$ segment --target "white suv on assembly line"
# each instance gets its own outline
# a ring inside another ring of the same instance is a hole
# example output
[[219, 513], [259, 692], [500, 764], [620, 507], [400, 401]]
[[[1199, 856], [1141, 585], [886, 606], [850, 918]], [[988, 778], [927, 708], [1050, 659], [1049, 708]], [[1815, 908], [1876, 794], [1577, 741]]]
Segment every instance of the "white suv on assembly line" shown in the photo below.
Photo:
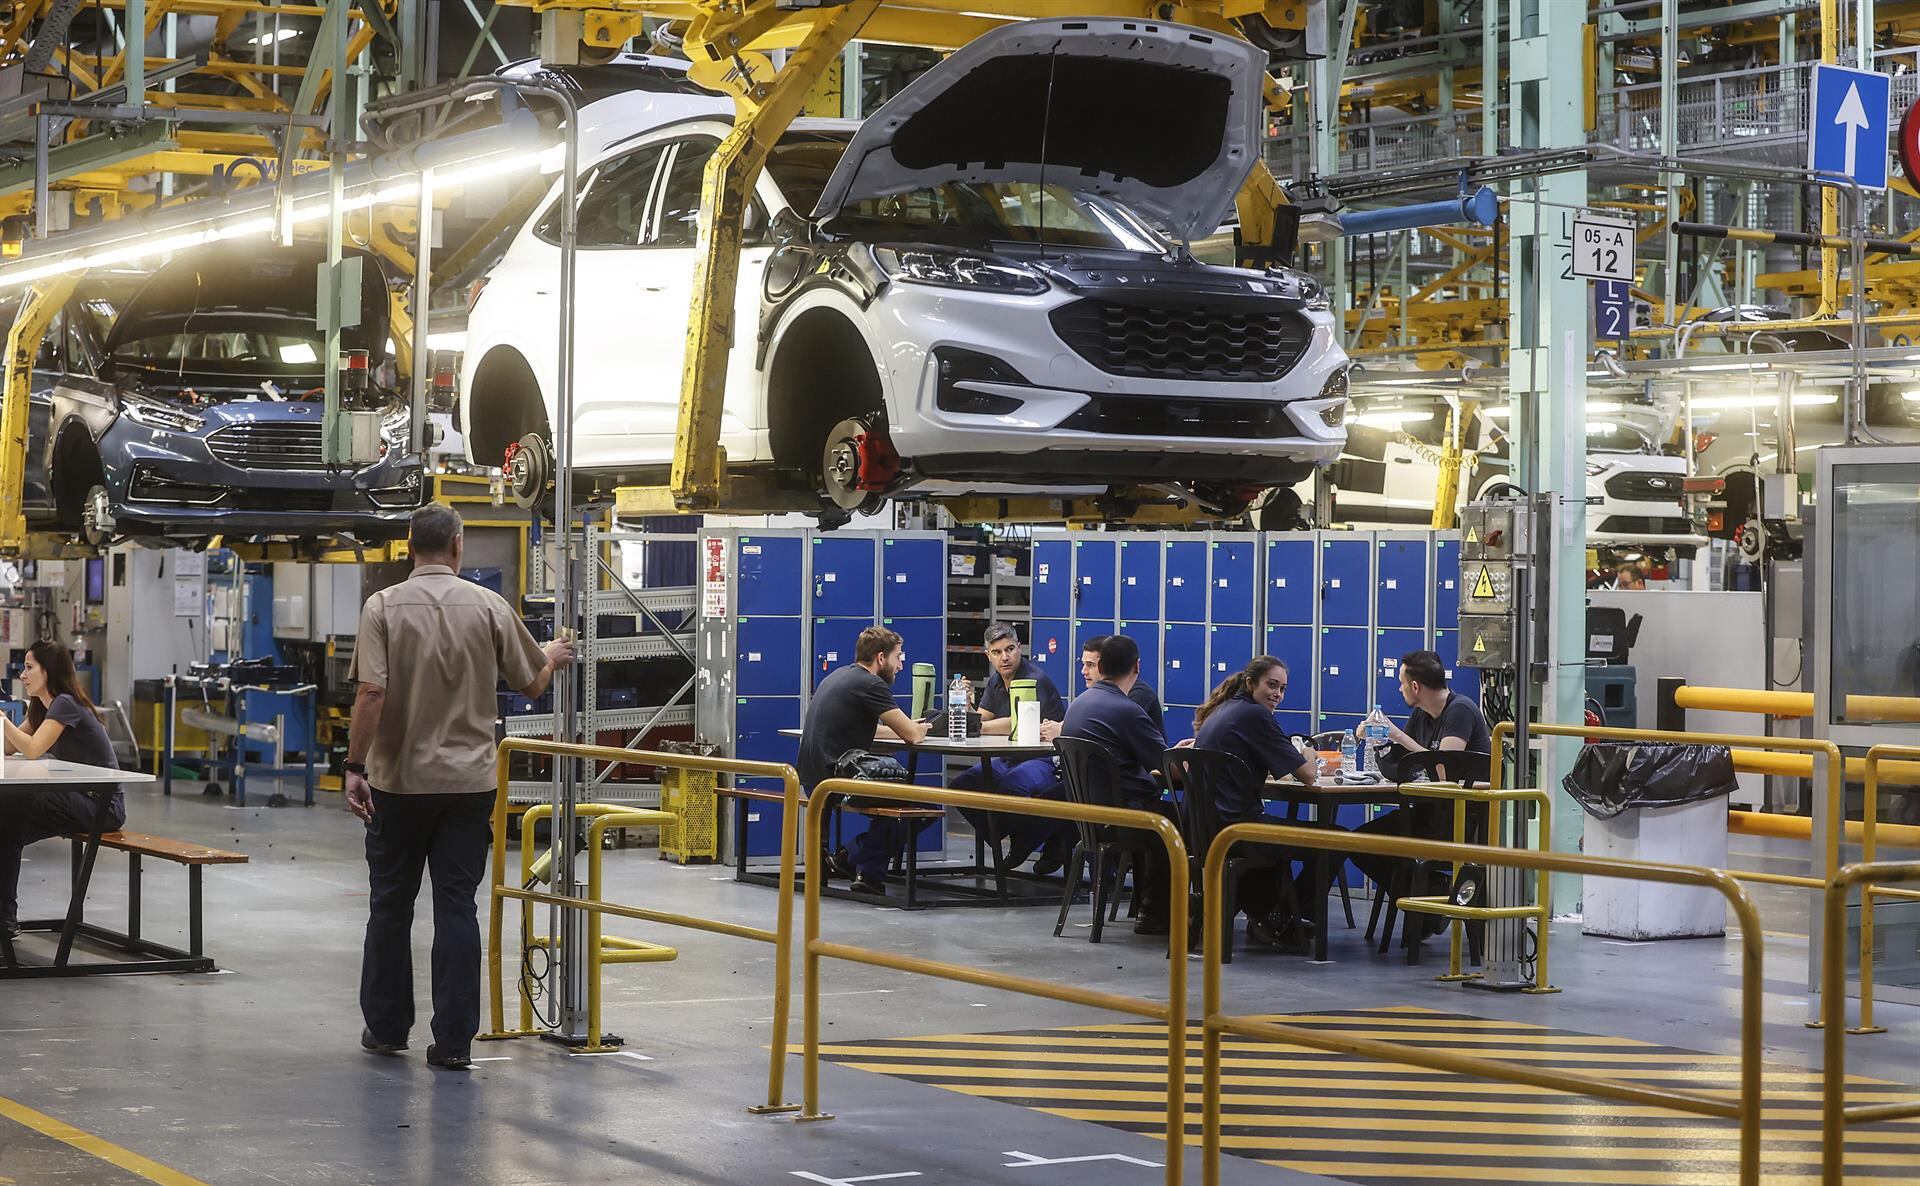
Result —
[[[1182, 245], [1217, 228], [1262, 149], [1265, 54], [1244, 42], [1184, 25], [1077, 17], [1005, 25], [970, 43], [911, 84], [863, 124], [800, 120], [772, 150], [749, 211], [720, 440], [732, 465], [769, 467], [784, 481], [822, 494], [824, 511], [874, 505], [890, 494], [1167, 488], [1234, 510], [1266, 487], [1288, 486], [1337, 457], [1345, 440], [1348, 365], [1320, 284], [1300, 272], [1202, 265]], [[583, 111], [576, 299], [575, 468], [588, 476], [658, 483], [673, 457], [704, 165], [730, 127], [732, 100], [680, 93], [632, 93], [592, 104]], [[545, 486], [556, 391], [558, 185], [506, 250], [470, 312], [461, 428], [477, 465], [508, 465], [519, 497]]]

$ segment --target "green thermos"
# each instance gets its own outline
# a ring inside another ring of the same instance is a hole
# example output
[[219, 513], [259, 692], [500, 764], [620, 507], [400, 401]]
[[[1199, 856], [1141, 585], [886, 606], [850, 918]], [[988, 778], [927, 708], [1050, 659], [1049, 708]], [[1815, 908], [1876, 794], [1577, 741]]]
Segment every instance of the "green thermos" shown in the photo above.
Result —
[[1038, 741], [1037, 729], [1035, 725], [1036, 736], [1029, 738], [1022, 731], [1022, 706], [1028, 704], [1037, 705], [1037, 679], [1017, 679], [1009, 682], [1009, 710], [1012, 722], [1011, 741], [1021, 744], [1031, 744]]
[[932, 710], [936, 683], [936, 666], [931, 663], [914, 663], [912, 670], [911, 717], [916, 720], [924, 720]]

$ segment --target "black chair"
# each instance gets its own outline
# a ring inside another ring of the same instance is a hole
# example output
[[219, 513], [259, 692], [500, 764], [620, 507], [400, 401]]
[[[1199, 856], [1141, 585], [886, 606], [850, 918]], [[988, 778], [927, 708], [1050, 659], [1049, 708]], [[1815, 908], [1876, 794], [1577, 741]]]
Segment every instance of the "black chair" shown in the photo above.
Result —
[[[1090, 894], [1093, 910], [1090, 942], [1100, 943], [1109, 895], [1113, 899], [1115, 916], [1121, 887], [1134, 864], [1133, 855], [1137, 844], [1112, 827], [1075, 821], [1078, 839], [1067, 863], [1064, 895], [1053, 934], [1060, 937], [1080, 887], [1085, 865], [1091, 860], [1094, 874]], [[1085, 739], [1061, 737], [1055, 740], [1064, 787], [1068, 800], [1081, 805], [1118, 806], [1117, 767], [1111, 752]]]
[[[1434, 781], [1455, 782], [1464, 787], [1490, 786], [1491, 754], [1468, 751], [1402, 751], [1396, 747], [1381, 756], [1381, 773], [1398, 783], [1412, 782], [1420, 774]], [[1451, 870], [1442, 862], [1396, 861], [1392, 883], [1377, 890], [1365, 935], [1371, 941], [1384, 909], [1385, 923], [1378, 949], [1383, 954], [1390, 948], [1400, 897], [1429, 892], [1443, 876], [1451, 885]], [[1431, 824], [1422, 824], [1435, 818], [1451, 822], [1454, 801], [1434, 800], [1403, 806], [1405, 834], [1431, 830]], [[1466, 805], [1466, 843], [1484, 844], [1487, 831], [1487, 811]], [[1418, 963], [1420, 936], [1415, 934], [1416, 922], [1423, 927], [1427, 916], [1406, 915], [1402, 924], [1402, 941], [1410, 963]], [[1484, 924], [1470, 922], [1467, 931], [1473, 964], [1479, 966]], [[1445, 836], [1452, 838], [1449, 825]]]
[[[1217, 835], [1229, 824], [1241, 821], [1223, 819], [1217, 810], [1222, 788], [1229, 790], [1243, 803], [1260, 803], [1260, 783], [1241, 759], [1224, 752], [1185, 747], [1165, 751], [1164, 768], [1170, 780], [1181, 788], [1180, 828], [1190, 861], [1190, 890], [1195, 907], [1202, 903], [1201, 879], [1206, 857]], [[1242, 845], [1226, 860], [1223, 881], [1223, 963], [1231, 963], [1239, 881], [1245, 875], [1269, 869], [1280, 883], [1283, 905], [1297, 913], [1290, 874], [1291, 856], [1270, 845]]]

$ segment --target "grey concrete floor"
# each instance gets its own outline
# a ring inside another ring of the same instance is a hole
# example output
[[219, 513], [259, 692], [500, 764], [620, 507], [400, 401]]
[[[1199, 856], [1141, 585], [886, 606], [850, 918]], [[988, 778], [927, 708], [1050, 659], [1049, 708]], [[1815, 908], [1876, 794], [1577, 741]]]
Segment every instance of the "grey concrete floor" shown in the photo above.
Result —
[[[1113, 1153], [1156, 1163], [1164, 1147], [1152, 1138], [843, 1067], [821, 1068], [823, 1105], [839, 1118], [819, 1125], [745, 1113], [765, 1089], [772, 948], [727, 938], [616, 921], [608, 931], [676, 945], [677, 962], [608, 969], [605, 1016], [634, 1056], [577, 1057], [535, 1040], [480, 1045], [472, 1074], [434, 1073], [423, 1064], [428, 904], [416, 936], [423, 1019], [407, 1058], [375, 1059], [358, 1050], [357, 976], [366, 891], [357, 824], [327, 795], [319, 807], [272, 809], [139, 789], [130, 794], [129, 827], [247, 851], [253, 863], [207, 871], [208, 942], [221, 974], [0, 983], [0, 1095], [177, 1170], [188, 1183], [736, 1183], [754, 1186], [914, 1173], [919, 1183], [1117, 1184], [1158, 1182], [1161, 1171], [1117, 1161], [1014, 1168], [1008, 1150], [1050, 1159]], [[1552, 978], [1567, 991], [1555, 996], [1499, 996], [1435, 983], [1434, 957], [1418, 968], [1368, 951], [1358, 932], [1340, 926], [1336, 905], [1331, 965], [1266, 954], [1242, 956], [1226, 973], [1228, 1007], [1254, 1013], [1413, 1006], [1726, 1053], [1735, 1051], [1738, 945], [1722, 939], [1630, 945], [1580, 936], [1576, 924], [1555, 927]], [[829, 900], [822, 910], [828, 938], [1150, 997], [1165, 992], [1165, 950], [1120, 928], [1095, 947], [1079, 925], [1053, 940], [1051, 908], [916, 912]], [[1119, 1019], [1088, 1009], [831, 961], [825, 966], [823, 1034], [827, 1042], [1099, 1024]], [[607, 854], [611, 898], [758, 925], [771, 925], [774, 892], [733, 882], [728, 869], [671, 866], [647, 848]], [[1761, 894], [1767, 925], [1767, 1057], [1779, 1063], [1817, 1068], [1819, 1035], [1807, 1029], [1805, 902], [1788, 890]], [[141, 1180], [0, 1118], [0, 1181], [87, 1185]], [[1851, 1073], [1914, 1082], [1916, 1011], [1890, 1004], [1881, 1009], [1892, 1035], [1849, 1041]], [[21, 888], [25, 913], [49, 913], [64, 901], [65, 849], [50, 843], [30, 848]], [[146, 873], [147, 929], [164, 942], [170, 921], [184, 919], [184, 874], [161, 864]], [[124, 858], [104, 854], [90, 915], [111, 919], [124, 902]], [[1226, 1180], [1256, 1184], [1327, 1181], [1234, 1158]], [[1775, 841], [1741, 857], [1775, 866], [1795, 850]], [[799, 1099], [799, 1059], [789, 1059], [787, 1099]]]

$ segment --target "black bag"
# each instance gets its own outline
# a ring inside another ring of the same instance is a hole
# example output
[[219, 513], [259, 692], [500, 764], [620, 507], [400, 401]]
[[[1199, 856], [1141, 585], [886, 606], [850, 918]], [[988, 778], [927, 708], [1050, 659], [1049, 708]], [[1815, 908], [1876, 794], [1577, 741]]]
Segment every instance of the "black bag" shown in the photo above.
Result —
[[[842, 754], [834, 766], [834, 777], [869, 782], [911, 783], [911, 775], [902, 764], [890, 756], [877, 755], [861, 749], [853, 749]], [[857, 806], [918, 806], [885, 799], [849, 796], [847, 801]]]
[[1571, 771], [1563, 780], [1563, 786], [1594, 818], [1611, 819], [1631, 807], [1672, 807], [1732, 793], [1737, 787], [1729, 747], [1719, 745], [1599, 742], [1585, 746]]

